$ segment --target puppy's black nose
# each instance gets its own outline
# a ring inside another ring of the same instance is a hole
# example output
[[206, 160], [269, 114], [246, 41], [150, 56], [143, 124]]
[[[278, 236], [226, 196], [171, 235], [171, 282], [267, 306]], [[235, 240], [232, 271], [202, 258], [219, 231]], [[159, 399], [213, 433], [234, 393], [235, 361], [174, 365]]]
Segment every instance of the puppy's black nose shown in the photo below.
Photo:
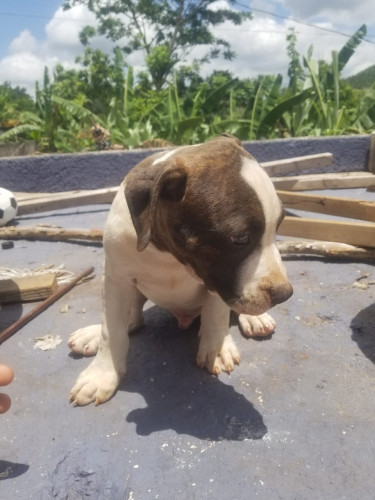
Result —
[[272, 305], [273, 306], [280, 303], [284, 302], [290, 298], [293, 293], [293, 289], [291, 284], [288, 282], [280, 284], [276, 284], [272, 286], [269, 292]]

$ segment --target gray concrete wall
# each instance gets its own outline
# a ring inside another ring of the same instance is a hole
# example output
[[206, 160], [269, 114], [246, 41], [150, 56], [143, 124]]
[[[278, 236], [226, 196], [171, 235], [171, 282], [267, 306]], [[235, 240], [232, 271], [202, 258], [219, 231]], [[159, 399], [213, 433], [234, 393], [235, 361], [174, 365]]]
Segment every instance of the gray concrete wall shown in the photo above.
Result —
[[[141, 160], [155, 151], [153, 150], [136, 150], [132, 151], [87, 153], [83, 154], [47, 155], [30, 157], [0, 158], [0, 186], [14, 191], [37, 192], [51, 192], [80, 189], [93, 189], [114, 186], [120, 183], [129, 170]], [[350, 136], [253, 141], [244, 143], [245, 148], [260, 162], [326, 152], [331, 152], [334, 156], [334, 164], [327, 169], [314, 170], [314, 172], [333, 171], [356, 171], [367, 170], [370, 139], [369, 134], [359, 136]]]

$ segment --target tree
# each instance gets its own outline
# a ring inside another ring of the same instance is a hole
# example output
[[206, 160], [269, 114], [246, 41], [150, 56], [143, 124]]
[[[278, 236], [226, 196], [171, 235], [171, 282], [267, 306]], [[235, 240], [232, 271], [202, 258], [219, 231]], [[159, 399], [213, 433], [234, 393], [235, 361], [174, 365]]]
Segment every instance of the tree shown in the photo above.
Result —
[[[122, 44], [122, 49], [125, 54], [130, 54], [136, 51], [142, 51], [145, 57], [145, 61], [154, 89], [160, 90], [172, 74], [177, 64], [186, 61], [186, 57], [195, 47], [200, 46], [207, 48], [206, 53], [195, 61], [201, 64], [221, 55], [228, 60], [233, 59], [235, 55], [228, 42], [215, 36], [211, 29], [227, 20], [239, 26], [245, 19], [251, 19], [251, 13], [237, 11], [227, 8], [213, 8], [214, 0], [109, 0], [105, 2], [98, 0], [66, 0], [63, 8], [68, 9], [77, 4], [86, 5], [90, 11], [96, 15], [98, 22], [98, 27], [86, 26], [80, 34], [81, 43], [88, 45], [91, 38], [97, 34], [104, 35], [116, 44]], [[230, 4], [235, 4], [235, 0], [229, 0]]]
[[12, 87], [9, 82], [0, 83], [0, 128], [4, 128], [6, 129], [15, 126], [18, 122], [20, 114], [24, 111], [32, 111], [34, 108], [34, 103], [30, 96], [27, 94], [26, 89], [18, 87]]
[[114, 54], [111, 56], [99, 50], [93, 50], [88, 46], [82, 55], [76, 58], [76, 62], [83, 66], [79, 69], [64, 69], [62, 65], [57, 65], [54, 70], [53, 94], [68, 100], [73, 100], [77, 103], [83, 105], [96, 114], [107, 114], [109, 111], [109, 105], [114, 96], [119, 102], [123, 97], [124, 85], [125, 81], [124, 74], [124, 65], [123, 56], [120, 49], [115, 49]]
[[294, 28], [289, 28], [289, 32], [286, 39], [288, 43], [287, 47], [287, 51], [289, 58], [288, 72], [289, 80], [289, 84], [288, 86], [292, 93], [295, 93], [302, 90], [304, 79], [304, 72], [302, 67], [300, 63], [300, 56], [296, 48], [297, 37]]

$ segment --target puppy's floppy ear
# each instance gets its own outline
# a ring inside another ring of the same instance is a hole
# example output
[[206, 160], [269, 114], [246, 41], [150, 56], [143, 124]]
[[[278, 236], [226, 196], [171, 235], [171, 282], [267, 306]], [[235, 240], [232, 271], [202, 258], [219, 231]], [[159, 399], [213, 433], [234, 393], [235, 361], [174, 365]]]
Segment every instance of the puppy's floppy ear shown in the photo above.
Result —
[[144, 250], [150, 242], [155, 219], [155, 213], [160, 200], [176, 202], [180, 201], [184, 195], [187, 181], [187, 173], [181, 162], [174, 164], [169, 161], [156, 166], [150, 166], [147, 168], [135, 169], [127, 175], [125, 190], [125, 195], [134, 227], [137, 234], [137, 250], [140, 251]]

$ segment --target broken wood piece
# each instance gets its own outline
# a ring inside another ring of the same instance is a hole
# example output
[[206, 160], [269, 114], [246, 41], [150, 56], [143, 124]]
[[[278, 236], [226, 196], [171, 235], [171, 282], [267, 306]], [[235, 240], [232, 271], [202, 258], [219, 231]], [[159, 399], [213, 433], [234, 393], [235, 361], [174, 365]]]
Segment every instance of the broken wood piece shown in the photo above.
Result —
[[15, 322], [10, 326], [0, 333], [0, 345], [33, 319], [46, 309], [70, 290], [85, 278], [93, 272], [94, 268], [90, 267], [84, 271], [75, 278], [69, 283], [60, 288], [52, 295], [39, 304], [30, 311]]
[[288, 173], [297, 172], [308, 169], [319, 168], [329, 166], [333, 163], [333, 157], [332, 153], [322, 153], [318, 154], [310, 155], [266, 162], [262, 162], [261, 166], [265, 169], [269, 176], [274, 176]]
[[57, 282], [55, 273], [44, 273], [21, 277], [16, 277], [9, 279], [0, 279], [0, 303], [12, 303], [43, 300], [51, 295], [57, 290]]
[[330, 189], [349, 188], [364, 188], [375, 185], [375, 175], [369, 172], [357, 171], [359, 172], [346, 172], [334, 173], [318, 174], [304, 175], [285, 177], [270, 177], [276, 189], [283, 190], [299, 191], [308, 190]]
[[287, 256], [296, 255], [312, 255], [326, 258], [341, 259], [346, 259], [364, 261], [375, 261], [375, 248], [369, 248], [359, 247], [343, 243], [339, 243], [324, 241], [304, 241], [284, 240], [282, 241], [277, 241], [277, 247], [281, 255]]
[[0, 228], [0, 239], [11, 240], [18, 240], [22, 239], [27, 240], [63, 241], [72, 240], [84, 240], [101, 242], [103, 238], [103, 231], [94, 229], [88, 230], [84, 230], [76, 229], [76, 230], [48, 227], [28, 227], [9, 226]]
[[282, 222], [278, 230], [278, 234], [288, 236], [335, 242], [346, 243], [351, 245], [375, 248], [375, 225], [370, 223], [345, 222], [329, 220], [323, 220], [293, 217], [287, 216]]
[[277, 190], [278, 195], [285, 207], [294, 209], [344, 217], [375, 222], [375, 202], [368, 201], [357, 199], [351, 199], [340, 197], [325, 196], [302, 193], [298, 193], [287, 191]]
[[44, 194], [40, 197], [34, 196], [25, 197], [25, 193], [23, 193], [23, 197], [18, 202], [18, 216], [46, 211], [90, 205], [91, 204], [99, 204], [112, 203], [114, 197], [118, 190], [118, 186], [112, 188], [108, 188], [96, 190], [90, 190], [66, 192]]

